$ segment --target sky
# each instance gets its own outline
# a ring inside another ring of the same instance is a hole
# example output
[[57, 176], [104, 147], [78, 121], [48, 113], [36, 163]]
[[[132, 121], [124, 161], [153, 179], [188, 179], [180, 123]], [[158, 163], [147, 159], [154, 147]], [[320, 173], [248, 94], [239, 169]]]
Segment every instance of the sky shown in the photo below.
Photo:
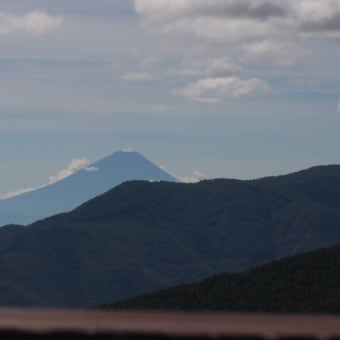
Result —
[[244, 179], [283, 174], [316, 165], [340, 163], [340, 0], [76, 0], [0, 0], [0, 142], [1, 148], [0, 177], [0, 195], [49, 183], [120, 149], [132, 147], [177, 177], [184, 179], [225, 177]]

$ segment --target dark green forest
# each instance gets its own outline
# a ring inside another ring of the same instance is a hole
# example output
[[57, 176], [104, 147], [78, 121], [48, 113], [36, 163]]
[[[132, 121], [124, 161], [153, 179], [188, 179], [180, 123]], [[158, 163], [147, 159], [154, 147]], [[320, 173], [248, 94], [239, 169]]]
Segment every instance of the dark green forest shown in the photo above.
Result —
[[209, 180], [194, 184], [133, 181], [125, 183], [67, 213], [56, 215], [25, 227], [11, 226], [0, 228], [0, 305], [21, 306], [52, 306], [83, 307], [115, 301], [184, 283], [197, 281], [221, 272], [236, 272], [280, 258], [312, 249], [340, 244], [340, 166], [326, 166], [313, 168], [289, 175], [249, 181], [223, 179]]
[[102, 307], [112, 309], [150, 309], [198, 311], [206, 310], [223, 311], [269, 312], [282, 313], [340, 313], [340, 245], [329, 249], [323, 249], [286, 258], [275, 262], [250, 269], [241, 273], [216, 275], [201, 282], [181, 285], [154, 293], [107, 305]]

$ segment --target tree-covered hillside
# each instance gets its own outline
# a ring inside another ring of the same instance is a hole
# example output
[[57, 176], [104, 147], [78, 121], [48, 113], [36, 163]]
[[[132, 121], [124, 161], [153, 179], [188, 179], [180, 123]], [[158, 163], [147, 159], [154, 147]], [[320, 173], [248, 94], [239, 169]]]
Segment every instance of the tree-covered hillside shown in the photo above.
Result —
[[340, 246], [324, 249], [298, 255], [254, 268], [241, 273], [216, 275], [199, 283], [181, 285], [154, 293], [107, 305], [103, 308], [136, 309], [191, 310], [199, 311], [209, 310], [296, 313], [340, 313]]
[[340, 243], [340, 165], [316, 168], [287, 176], [248, 181], [222, 179], [205, 181], [195, 184], [133, 181], [127, 182], [88, 202], [71, 212], [54, 216], [25, 227], [12, 226], [0, 229], [0, 305], [66, 306], [88, 306], [126, 298], [185, 282], [193, 282], [221, 272], [239, 271], [281, 257], [316, 248]]

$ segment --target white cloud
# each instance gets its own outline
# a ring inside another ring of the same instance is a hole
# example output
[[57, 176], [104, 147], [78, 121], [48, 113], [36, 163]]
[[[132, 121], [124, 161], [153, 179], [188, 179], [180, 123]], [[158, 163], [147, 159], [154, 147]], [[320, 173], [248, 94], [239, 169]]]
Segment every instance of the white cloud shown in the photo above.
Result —
[[340, 112], [340, 100], [337, 105], [337, 111]]
[[333, 35], [334, 34], [338, 36], [340, 35], [340, 2], [337, 0], [302, 0], [294, 4], [295, 9], [300, 26], [303, 32], [311, 32], [327, 34]]
[[52, 184], [67, 177], [80, 170], [83, 169], [89, 165], [89, 161], [85, 158], [81, 159], [73, 159], [68, 165], [65, 169], [61, 170], [55, 175], [49, 177], [49, 181], [48, 184]]
[[36, 11], [32, 11], [25, 14], [21, 15], [12, 14], [7, 12], [0, 12], [0, 35], [7, 35], [18, 32], [27, 34], [36, 35], [42, 35], [50, 31], [58, 28], [62, 24], [63, 18], [60, 16], [53, 16], [43, 11], [37, 10]]
[[97, 171], [99, 168], [91, 167], [86, 166], [89, 165], [89, 161], [84, 158], [82, 159], [73, 159], [65, 169], [61, 170], [55, 175], [49, 177], [48, 183], [36, 187], [26, 188], [21, 188], [4, 194], [0, 194], [0, 199], [6, 199], [14, 197], [29, 192], [46, 187], [59, 181], [65, 178], [82, 169], [84, 169], [87, 171]]
[[291, 65], [301, 57], [301, 41], [310, 38], [316, 39], [326, 37], [340, 38], [340, 0], [334, 0], [205, 0], [135, 0], [135, 10], [142, 17], [144, 25], [150, 31], [170, 35], [177, 38], [194, 37], [199, 42], [215, 43], [220, 45], [229, 44], [236, 46], [243, 46], [242, 52], [248, 56], [258, 60], [262, 59], [267, 60], [274, 59], [273, 64]]
[[133, 73], [127, 73], [120, 76], [121, 81], [122, 80], [129, 81], [139, 81], [152, 80], [153, 78], [153, 76], [148, 72], [135, 72]]
[[220, 58], [196, 59], [185, 60], [181, 68], [173, 71], [174, 74], [185, 77], [203, 77], [201, 76], [211, 77], [231, 75], [239, 74], [243, 71], [242, 67], [235, 64], [230, 58], [226, 57]]
[[190, 176], [181, 177], [177, 178], [178, 181], [184, 183], [196, 183], [202, 180], [208, 179], [206, 178], [208, 177], [201, 172], [197, 170], [194, 170]]
[[135, 151], [133, 147], [132, 146], [128, 146], [124, 148], [120, 151], [127, 153], [134, 152]]
[[158, 165], [159, 168], [164, 171], [167, 172], [167, 171], [166, 167], [162, 165]]
[[0, 194], [0, 200], [6, 199], [21, 195], [22, 194], [44, 187], [46, 185], [34, 188], [20, 188], [14, 191], [3, 194]]
[[135, 9], [139, 14], [147, 16], [154, 20], [159, 16], [159, 20], [163, 20], [168, 17], [195, 16], [205, 15], [214, 16], [238, 16], [242, 17], [246, 16], [262, 18], [261, 19], [284, 15], [284, 7], [279, 0], [208, 0], [174, 0], [170, 1], [166, 0], [135, 0]]
[[188, 36], [194, 37], [200, 40], [204, 40], [210, 43], [222, 44], [229, 43], [237, 44], [241, 41], [255, 41], [267, 36], [271, 31], [271, 34], [279, 35], [280, 29], [273, 24], [263, 21], [256, 21], [248, 18], [228, 19], [217, 17], [198, 17], [196, 18], [182, 18], [174, 22], [169, 22], [163, 26], [162, 32], [168, 34], [175, 35], [179, 37], [184, 37]]
[[306, 52], [302, 50], [302, 48], [291, 42], [281, 41], [264, 40], [262, 41], [258, 41], [243, 45], [242, 50], [246, 57], [246, 59], [257, 62], [260, 61], [269, 62], [276, 65], [286, 66], [290, 66], [294, 64], [297, 60], [306, 55]]
[[268, 1], [262, 0], [188, 0], [184, 1], [148, 0], [135, 0], [135, 9], [145, 20], [145, 22], [152, 25], [156, 24], [161, 26], [161, 32], [175, 34], [179, 36], [188, 35], [214, 42], [234, 42], [238, 43], [240, 39], [255, 39], [274, 34], [279, 32], [278, 25], [282, 26], [282, 19], [286, 12], [286, 6], [279, 1], [275, 0]]
[[[240, 25], [244, 19], [250, 19], [254, 23], [265, 22], [274, 27], [279, 25], [283, 28], [291, 30], [310, 31], [340, 31], [340, 4], [339, 0], [233, 0], [175, 0], [171, 1], [165, 0], [135, 0], [135, 11], [147, 20], [153, 22], [180, 22], [183, 18], [191, 20], [192, 32], [194, 32], [194, 23], [196, 18], [207, 18], [220, 19], [231, 22], [236, 20]], [[231, 31], [227, 31], [222, 35], [228, 35]], [[271, 35], [273, 32], [268, 31], [266, 35]], [[252, 31], [253, 26], [249, 26], [249, 31]], [[240, 32], [241, 36], [245, 32]], [[208, 26], [205, 30], [209, 30]], [[203, 29], [202, 34], [205, 34]]]
[[183, 88], [176, 91], [175, 94], [181, 95], [192, 100], [202, 102], [217, 102], [223, 97], [238, 97], [256, 94], [263, 94], [268, 92], [271, 90], [268, 84], [262, 80], [255, 78], [243, 80], [237, 77], [222, 77], [218, 78], [208, 78], [199, 80], [190, 84]]

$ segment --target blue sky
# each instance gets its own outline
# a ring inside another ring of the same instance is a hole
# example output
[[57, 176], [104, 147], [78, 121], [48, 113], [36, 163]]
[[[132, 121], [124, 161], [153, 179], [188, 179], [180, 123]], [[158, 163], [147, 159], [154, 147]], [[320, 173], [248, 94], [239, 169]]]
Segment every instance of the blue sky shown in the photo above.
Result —
[[105, 0], [2, 0], [0, 7], [0, 114], [1, 172], [0, 193], [42, 185], [82, 160], [95, 161], [117, 150], [131, 146], [178, 177], [190, 177], [193, 171], [202, 173], [209, 178], [216, 177], [250, 178], [280, 174], [319, 164], [340, 163], [340, 77], [339, 73], [340, 47], [340, 0]]

